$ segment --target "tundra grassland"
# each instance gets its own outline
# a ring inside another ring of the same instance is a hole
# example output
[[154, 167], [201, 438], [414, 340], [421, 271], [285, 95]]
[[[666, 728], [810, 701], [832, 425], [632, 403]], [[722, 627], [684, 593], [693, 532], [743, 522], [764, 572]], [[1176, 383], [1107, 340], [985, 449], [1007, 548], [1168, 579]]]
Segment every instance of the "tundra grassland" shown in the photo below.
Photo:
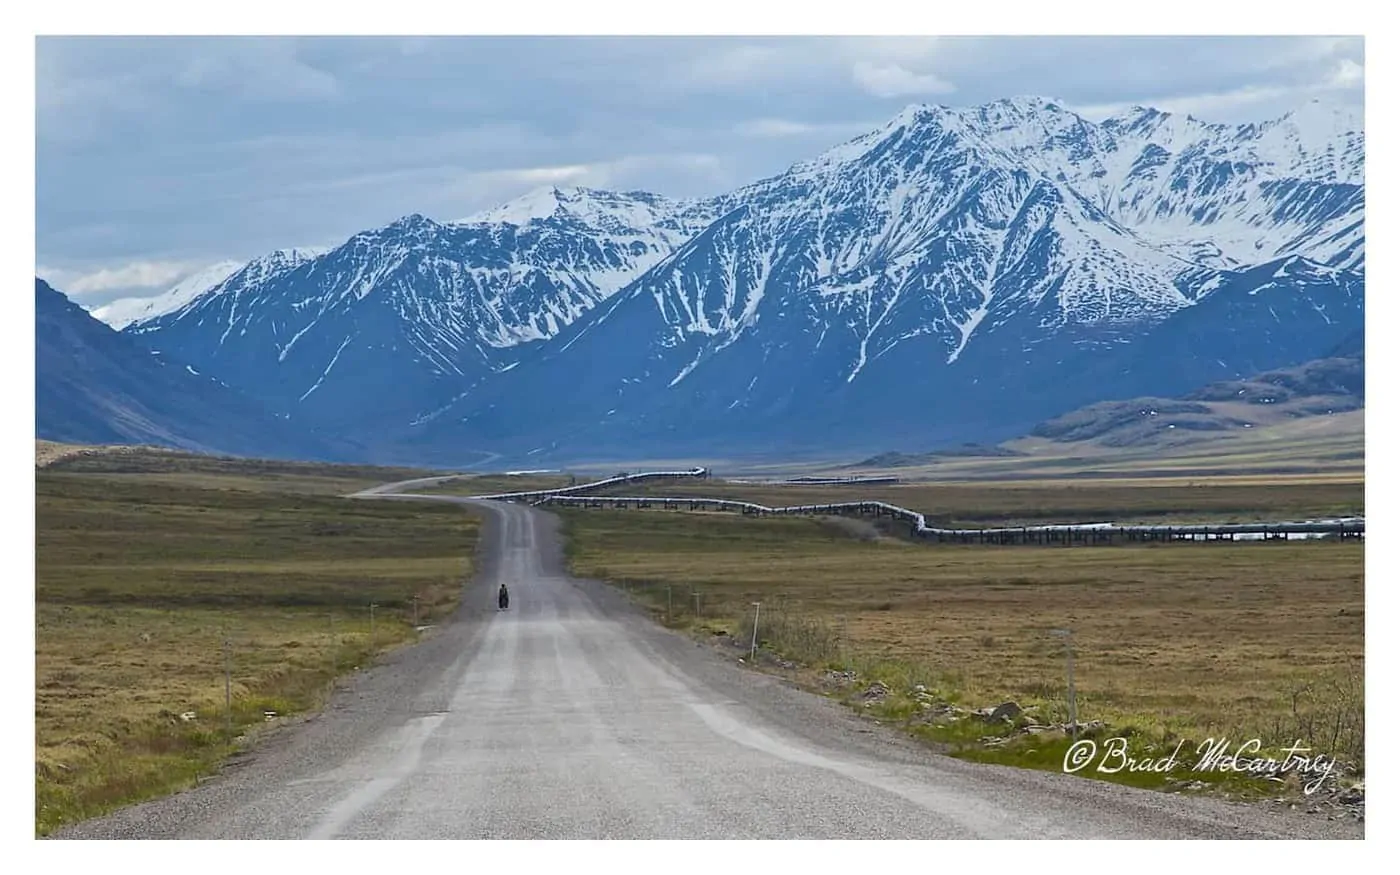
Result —
[[1364, 483], [1360, 477], [1335, 478], [1326, 476], [1275, 478], [1245, 476], [1241, 477], [1163, 478], [1135, 478], [1112, 481], [1072, 481], [1020, 480], [990, 483], [918, 482], [886, 484], [804, 485], [710, 481], [650, 482], [609, 487], [599, 494], [717, 498], [753, 502], [770, 507], [879, 500], [923, 513], [929, 525], [958, 527], [1108, 522], [1162, 524], [1173, 522], [1242, 522], [1355, 516], [1364, 513]]
[[[720, 512], [559, 508], [568, 532], [568, 558], [575, 575], [609, 581], [629, 592], [661, 621], [734, 646], [735, 657], [748, 658], [757, 611], [760, 664], [848, 701], [880, 720], [902, 725], [955, 755], [1058, 770], [1069, 742], [1063, 731], [1024, 732], [1024, 724], [1062, 725], [1067, 719], [1066, 639], [1053, 630], [1072, 632], [1078, 719], [1133, 738], [1135, 756], [1159, 755], [1185, 740], [1184, 759], [1206, 738], [1258, 739], [1271, 751], [1301, 739], [1316, 754], [1335, 755], [1353, 774], [1364, 772], [1364, 544], [1331, 540], [1055, 546], [936, 545], [909, 541], [895, 528], [855, 518], [760, 518]], [[1206, 519], [1328, 515], [1363, 511], [1360, 486], [1323, 480], [1316, 484], [1071, 487], [1055, 483], [928, 488], [904, 506], [945, 509], [948, 519], [972, 522], [1087, 518]], [[655, 492], [730, 495], [796, 505], [821, 487], [709, 487]], [[956, 714], [1010, 701], [1028, 710], [1015, 725], [955, 718]], [[1205, 774], [1207, 789], [1248, 796], [1263, 793], [1259, 781], [1230, 774]], [[1119, 774], [1100, 777], [1146, 786], [1164, 786], [1183, 775]], [[836, 488], [864, 498], [873, 487]], [[866, 688], [878, 680], [888, 688], [871, 696]]]
[[458, 507], [400, 502], [351, 501], [341, 496], [366, 486], [429, 472], [224, 459], [149, 451], [69, 456], [36, 471], [36, 605], [35, 795], [37, 835], [130, 803], [190, 787], [256, 740], [259, 728], [320, 707], [338, 675], [369, 664], [378, 653], [414, 641], [455, 610], [462, 583], [471, 573], [478, 521]]
[[430, 494], [443, 494], [472, 496], [556, 489], [603, 478], [602, 476], [578, 476], [571, 478], [569, 474], [549, 473], [532, 474], [493, 474], [465, 475], [443, 483], [430, 485], [414, 491]]

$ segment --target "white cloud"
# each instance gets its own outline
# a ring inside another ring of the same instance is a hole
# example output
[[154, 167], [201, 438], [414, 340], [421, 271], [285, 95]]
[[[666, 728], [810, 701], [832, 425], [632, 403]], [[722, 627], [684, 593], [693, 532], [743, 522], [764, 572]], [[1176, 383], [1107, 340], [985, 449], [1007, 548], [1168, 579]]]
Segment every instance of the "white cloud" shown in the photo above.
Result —
[[674, 196], [715, 194], [773, 173], [884, 123], [902, 103], [951, 101], [973, 106], [1008, 95], [1051, 94], [1099, 118], [1135, 103], [1154, 105], [1229, 124], [1276, 118], [1312, 99], [1360, 105], [1365, 47], [1361, 38], [886, 37], [776, 38], [751, 33], [724, 39], [491, 39], [40, 38], [36, 46], [36, 256], [89, 287], [98, 268], [186, 259], [200, 253], [255, 255], [303, 237], [340, 239], [408, 212], [451, 218], [545, 185], [642, 188]]
[[1225, 121], [1236, 118], [1242, 109], [1263, 103], [1271, 103], [1287, 98], [1295, 89], [1283, 87], [1246, 86], [1242, 88], [1222, 92], [1143, 99], [1117, 103], [1071, 106], [1072, 110], [1090, 120], [1099, 121], [1124, 112], [1136, 104], [1171, 113], [1190, 115], [1209, 122]]
[[874, 96], [885, 98], [919, 94], [939, 94], [950, 93], [956, 90], [952, 84], [932, 74], [914, 72], [896, 63], [880, 63], [861, 61], [852, 66], [852, 76], [856, 83]]
[[793, 137], [823, 137], [834, 141], [859, 135], [879, 127], [884, 119], [855, 122], [811, 122], [772, 117], [745, 120], [734, 124], [733, 131], [737, 136], [755, 139], [779, 139]]
[[563, 165], [561, 166], [529, 168], [505, 171], [496, 178], [533, 185], [569, 183], [586, 178], [594, 172], [594, 168], [588, 165]]
[[184, 88], [228, 90], [247, 98], [275, 101], [331, 98], [339, 95], [340, 87], [334, 76], [301, 60], [298, 56], [295, 43], [285, 39], [255, 39], [213, 43], [194, 57], [175, 74], [175, 82]]
[[114, 267], [106, 267], [86, 272], [71, 271], [58, 268], [39, 267], [37, 273], [41, 278], [45, 278], [56, 288], [72, 297], [100, 294], [121, 289], [165, 289], [204, 264], [176, 261], [137, 261]]
[[1351, 59], [1342, 59], [1337, 65], [1328, 81], [1331, 86], [1342, 88], [1360, 86], [1364, 79], [1364, 69], [1362, 65]]
[[874, 57], [890, 62], [901, 63], [926, 61], [932, 57], [936, 49], [945, 49], [950, 42], [945, 38], [926, 36], [887, 36], [883, 37], [846, 37], [836, 44], [845, 57], [858, 60], [867, 60]]
[[584, 164], [502, 169], [467, 173], [460, 176], [444, 191], [444, 197], [461, 199], [463, 214], [493, 208], [537, 189], [548, 186], [564, 187], [575, 186], [608, 189], [655, 188], [644, 183], [661, 171], [715, 179], [726, 185], [733, 182], [724, 176], [725, 166], [716, 155], [705, 153], [672, 153], [625, 156], [610, 160]]
[[811, 124], [779, 118], [766, 118], [749, 120], [738, 123], [735, 127], [735, 132], [742, 136], [758, 137], [762, 138], [794, 136], [812, 133], [817, 126]]
[[688, 64], [689, 80], [707, 85], [730, 85], [745, 84], [789, 65], [793, 59], [793, 52], [770, 46], [742, 44], [697, 57]]
[[1234, 123], [1265, 117], [1279, 117], [1315, 98], [1337, 99], [1337, 92], [1362, 86], [1364, 79], [1364, 68], [1351, 59], [1341, 59], [1322, 81], [1307, 85], [1250, 85], [1214, 92], [1139, 99], [1121, 102], [1087, 105], [1074, 105], [1069, 108], [1086, 118], [1097, 121], [1122, 113], [1136, 104], [1168, 112], [1186, 114], [1211, 122]]
[[454, 198], [467, 205], [468, 210], [489, 208], [530, 191], [548, 186], [561, 187], [597, 185], [601, 175], [599, 166], [585, 164], [499, 169], [459, 174], [446, 188], [444, 195], [449, 199]]
[[[804, 38], [760, 42], [744, 42], [684, 49], [671, 62], [678, 74], [672, 83], [714, 89], [748, 86], [761, 82], [769, 85], [807, 81], [817, 78], [846, 76], [852, 64], [876, 81], [897, 80], [900, 87], [913, 89], [896, 93], [942, 93], [952, 88], [934, 75], [910, 72], [931, 60], [939, 37], [871, 37], [851, 36], [820, 39]], [[857, 72], [856, 81], [860, 85], [862, 72]]]

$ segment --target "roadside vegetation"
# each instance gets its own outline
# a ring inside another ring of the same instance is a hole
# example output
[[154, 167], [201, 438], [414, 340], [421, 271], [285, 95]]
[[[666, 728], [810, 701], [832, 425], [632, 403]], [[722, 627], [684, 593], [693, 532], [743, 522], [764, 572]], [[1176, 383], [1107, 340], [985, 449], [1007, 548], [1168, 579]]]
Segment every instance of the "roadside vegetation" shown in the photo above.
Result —
[[[1065, 642], [1054, 630], [1072, 631], [1078, 718], [1087, 733], [1129, 734], [1135, 756], [1163, 756], [1186, 738], [1181, 758], [1194, 762], [1196, 745], [1208, 738], [1259, 739], [1275, 750], [1301, 738], [1317, 754], [1336, 755], [1353, 776], [1364, 772], [1364, 545], [1337, 541], [1169, 544], [1080, 547], [994, 547], [915, 544], [863, 520], [776, 518], [660, 510], [564, 509], [573, 572], [624, 587], [661, 621], [731, 647], [732, 656], [748, 659], [757, 609], [759, 663], [967, 758], [1059, 770], [1069, 744]], [[1163, 488], [1070, 488], [1059, 485], [922, 488], [914, 507], [942, 506], [952, 518], [975, 523], [1044, 514], [1075, 520], [1091, 507], [1110, 517], [1319, 516], [1362, 510], [1359, 487], [1323, 483]], [[1265, 785], [1245, 775], [1177, 774], [1092, 775], [1144, 786], [1167, 786], [1184, 776], [1243, 797], [1297, 787]], [[752, 487], [778, 503], [803, 503], [773, 490], [809, 495], [816, 487]], [[976, 711], [1015, 702], [1015, 717], [993, 720]]]
[[440, 621], [455, 609], [462, 581], [470, 574], [478, 522], [457, 507], [399, 502], [350, 501], [341, 496], [369, 485], [416, 476], [426, 472], [221, 459], [150, 451], [69, 456], [36, 471], [36, 633], [35, 772], [36, 832], [42, 834], [119, 806], [192, 786], [248, 744], [259, 729], [321, 705], [336, 676], [368, 664], [378, 653], [411, 641]]

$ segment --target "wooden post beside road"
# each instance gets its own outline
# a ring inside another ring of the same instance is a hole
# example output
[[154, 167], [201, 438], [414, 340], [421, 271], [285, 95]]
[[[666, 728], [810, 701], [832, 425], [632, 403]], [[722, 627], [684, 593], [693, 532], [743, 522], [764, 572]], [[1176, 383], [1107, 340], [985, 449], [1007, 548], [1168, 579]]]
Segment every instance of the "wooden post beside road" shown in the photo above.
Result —
[[225, 638], [223, 643], [224, 657], [226, 707], [225, 712], [226, 734], [228, 739], [232, 739], [231, 680], [231, 647], [229, 639]]
[[756, 656], [756, 650], [759, 621], [759, 613], [762, 602], [754, 602], [755, 611], [755, 615], [753, 631], [753, 635], [751, 643], [751, 652], [750, 661], [752, 662]]
[[1071, 738], [1077, 738], [1077, 707], [1074, 680], [1074, 659], [1072, 639], [1072, 629], [1054, 629], [1051, 633], [1064, 639], [1065, 645], [1067, 680], [1067, 691], [1070, 731]]

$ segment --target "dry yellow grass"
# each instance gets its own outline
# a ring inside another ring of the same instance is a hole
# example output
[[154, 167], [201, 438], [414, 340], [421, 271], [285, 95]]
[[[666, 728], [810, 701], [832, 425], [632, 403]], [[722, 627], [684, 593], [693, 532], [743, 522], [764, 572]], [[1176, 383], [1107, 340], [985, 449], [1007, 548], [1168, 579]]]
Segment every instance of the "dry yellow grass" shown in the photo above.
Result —
[[554, 489], [603, 478], [583, 476], [572, 477], [566, 473], [543, 473], [514, 475], [500, 474], [466, 476], [443, 483], [424, 487], [421, 492], [463, 495], [482, 495]]
[[[1077, 656], [1077, 678], [1082, 716], [1200, 739], [1221, 732], [1276, 737], [1296, 730], [1292, 693], [1310, 682], [1358, 678], [1364, 654], [1363, 546], [1357, 543], [1303, 542], [1131, 545], [1108, 547], [1023, 547], [931, 546], [894, 539], [854, 540], [841, 527], [818, 521], [659, 511], [569, 510], [570, 556], [576, 573], [621, 582], [672, 585], [678, 614], [691, 613], [691, 589], [700, 591], [705, 613], [738, 629], [751, 620], [753, 600], [776, 614], [815, 620], [841, 640], [845, 656], [873, 665], [899, 666], [904, 679], [915, 676], [977, 706], [1012, 699], [1058, 706], [1065, 696], [1064, 650], [1051, 629], [1072, 628]], [[1355, 701], [1333, 703], [1360, 719], [1360, 688]], [[1358, 739], [1348, 737], [1345, 753], [1360, 759]]]
[[[397, 616], [379, 618], [371, 646], [367, 617], [341, 616], [334, 630], [330, 614], [315, 616], [305, 609], [223, 611], [193, 608], [161, 609], [40, 603], [36, 611], [36, 790], [40, 831], [114, 806], [182, 787], [217, 769], [218, 760], [232, 748], [225, 725], [240, 733], [264, 721], [265, 710], [282, 716], [316, 706], [335, 671], [347, 671], [379, 650], [406, 641], [412, 633]], [[224, 710], [224, 641], [228, 640], [233, 713]]]
[[[224, 640], [230, 641], [234, 734], [264, 724], [264, 710], [284, 715], [318, 707], [334, 675], [365, 664], [378, 651], [412, 640], [415, 605], [419, 623], [431, 624], [452, 611], [471, 564], [477, 521], [455, 507], [341, 499], [375, 471], [286, 465], [139, 454], [117, 458], [74, 458], [36, 472], [36, 829], [41, 833], [125, 803], [179, 789], [214, 771], [237, 745], [225, 733]], [[372, 638], [369, 605], [376, 604]]]
[[1356, 477], [1332, 478], [1323, 476], [1268, 478], [1245, 476], [1222, 478], [1154, 478], [1119, 480], [1021, 480], [995, 483], [913, 482], [892, 484], [818, 485], [747, 484], [718, 481], [640, 483], [613, 487], [606, 491], [613, 494], [724, 498], [777, 506], [880, 500], [921, 512], [935, 525], [989, 525], [1088, 522], [1237, 522], [1364, 514], [1364, 482]]

